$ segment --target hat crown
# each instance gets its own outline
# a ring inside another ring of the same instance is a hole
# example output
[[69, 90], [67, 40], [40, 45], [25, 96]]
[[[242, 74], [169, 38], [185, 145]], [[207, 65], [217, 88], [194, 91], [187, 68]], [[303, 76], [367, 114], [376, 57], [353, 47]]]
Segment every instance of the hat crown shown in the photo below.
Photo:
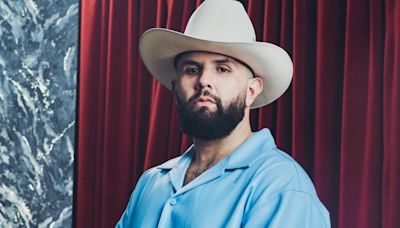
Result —
[[244, 8], [240, 2], [232, 0], [205, 0], [194, 12], [190, 18], [186, 27], [184, 34], [199, 39], [220, 42], [255, 42], [256, 40], [255, 31], [251, 21]]

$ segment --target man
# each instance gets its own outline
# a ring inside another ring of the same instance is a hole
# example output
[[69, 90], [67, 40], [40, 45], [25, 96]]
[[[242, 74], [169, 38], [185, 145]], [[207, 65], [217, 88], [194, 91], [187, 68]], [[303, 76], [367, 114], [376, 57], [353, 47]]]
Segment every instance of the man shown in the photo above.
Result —
[[252, 133], [250, 126], [250, 110], [270, 103], [282, 95], [289, 85], [292, 77], [292, 62], [284, 50], [274, 45], [255, 41], [255, 34], [252, 24], [243, 7], [239, 2], [231, 0], [206, 0], [191, 16], [184, 34], [165, 29], [151, 29], [142, 36], [140, 43], [140, 51], [145, 64], [151, 73], [165, 86], [173, 91], [177, 99], [177, 105], [181, 127], [184, 132], [193, 137], [193, 144], [183, 155], [144, 172], [137, 184], [126, 209], [116, 227], [307, 227], [330, 227], [329, 214], [318, 198], [312, 183], [302, 168], [287, 154], [277, 149], [269, 130], [265, 129]]

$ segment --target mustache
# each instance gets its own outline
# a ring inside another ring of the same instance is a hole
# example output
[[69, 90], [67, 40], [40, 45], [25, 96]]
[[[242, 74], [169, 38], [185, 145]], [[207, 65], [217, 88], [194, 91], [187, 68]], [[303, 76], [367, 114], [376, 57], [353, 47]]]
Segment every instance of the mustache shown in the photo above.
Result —
[[192, 105], [202, 96], [208, 96], [212, 98], [217, 102], [220, 100], [219, 97], [216, 96], [211, 93], [210, 91], [206, 90], [199, 90], [198, 92], [189, 99], [187, 103], [190, 103], [188, 104]]

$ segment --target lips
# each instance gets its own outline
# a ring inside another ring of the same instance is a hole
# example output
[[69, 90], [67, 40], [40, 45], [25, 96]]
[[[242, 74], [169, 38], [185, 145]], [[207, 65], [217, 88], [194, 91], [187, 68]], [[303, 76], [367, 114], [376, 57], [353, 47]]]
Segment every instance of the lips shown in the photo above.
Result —
[[206, 96], [204, 96], [199, 98], [198, 98], [195, 103], [200, 102], [208, 102], [215, 103], [215, 100], [210, 97]]

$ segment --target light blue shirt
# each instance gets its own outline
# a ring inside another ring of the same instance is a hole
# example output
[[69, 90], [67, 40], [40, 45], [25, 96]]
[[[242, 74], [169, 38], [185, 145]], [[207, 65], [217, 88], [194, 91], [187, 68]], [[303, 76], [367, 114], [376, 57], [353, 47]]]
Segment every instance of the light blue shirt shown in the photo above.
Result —
[[161, 165], [150, 169], [143, 174], [138, 182], [127, 207], [116, 227], [166, 227], [171, 228], [194, 227], [242, 227], [317, 228], [330, 228], [329, 213], [318, 198], [312, 182], [304, 170], [290, 156], [276, 148], [273, 137], [267, 128], [255, 133], [228, 156], [186, 185], [182, 187], [186, 171], [190, 163], [194, 149], [193, 145], [181, 156], [168, 161]]

